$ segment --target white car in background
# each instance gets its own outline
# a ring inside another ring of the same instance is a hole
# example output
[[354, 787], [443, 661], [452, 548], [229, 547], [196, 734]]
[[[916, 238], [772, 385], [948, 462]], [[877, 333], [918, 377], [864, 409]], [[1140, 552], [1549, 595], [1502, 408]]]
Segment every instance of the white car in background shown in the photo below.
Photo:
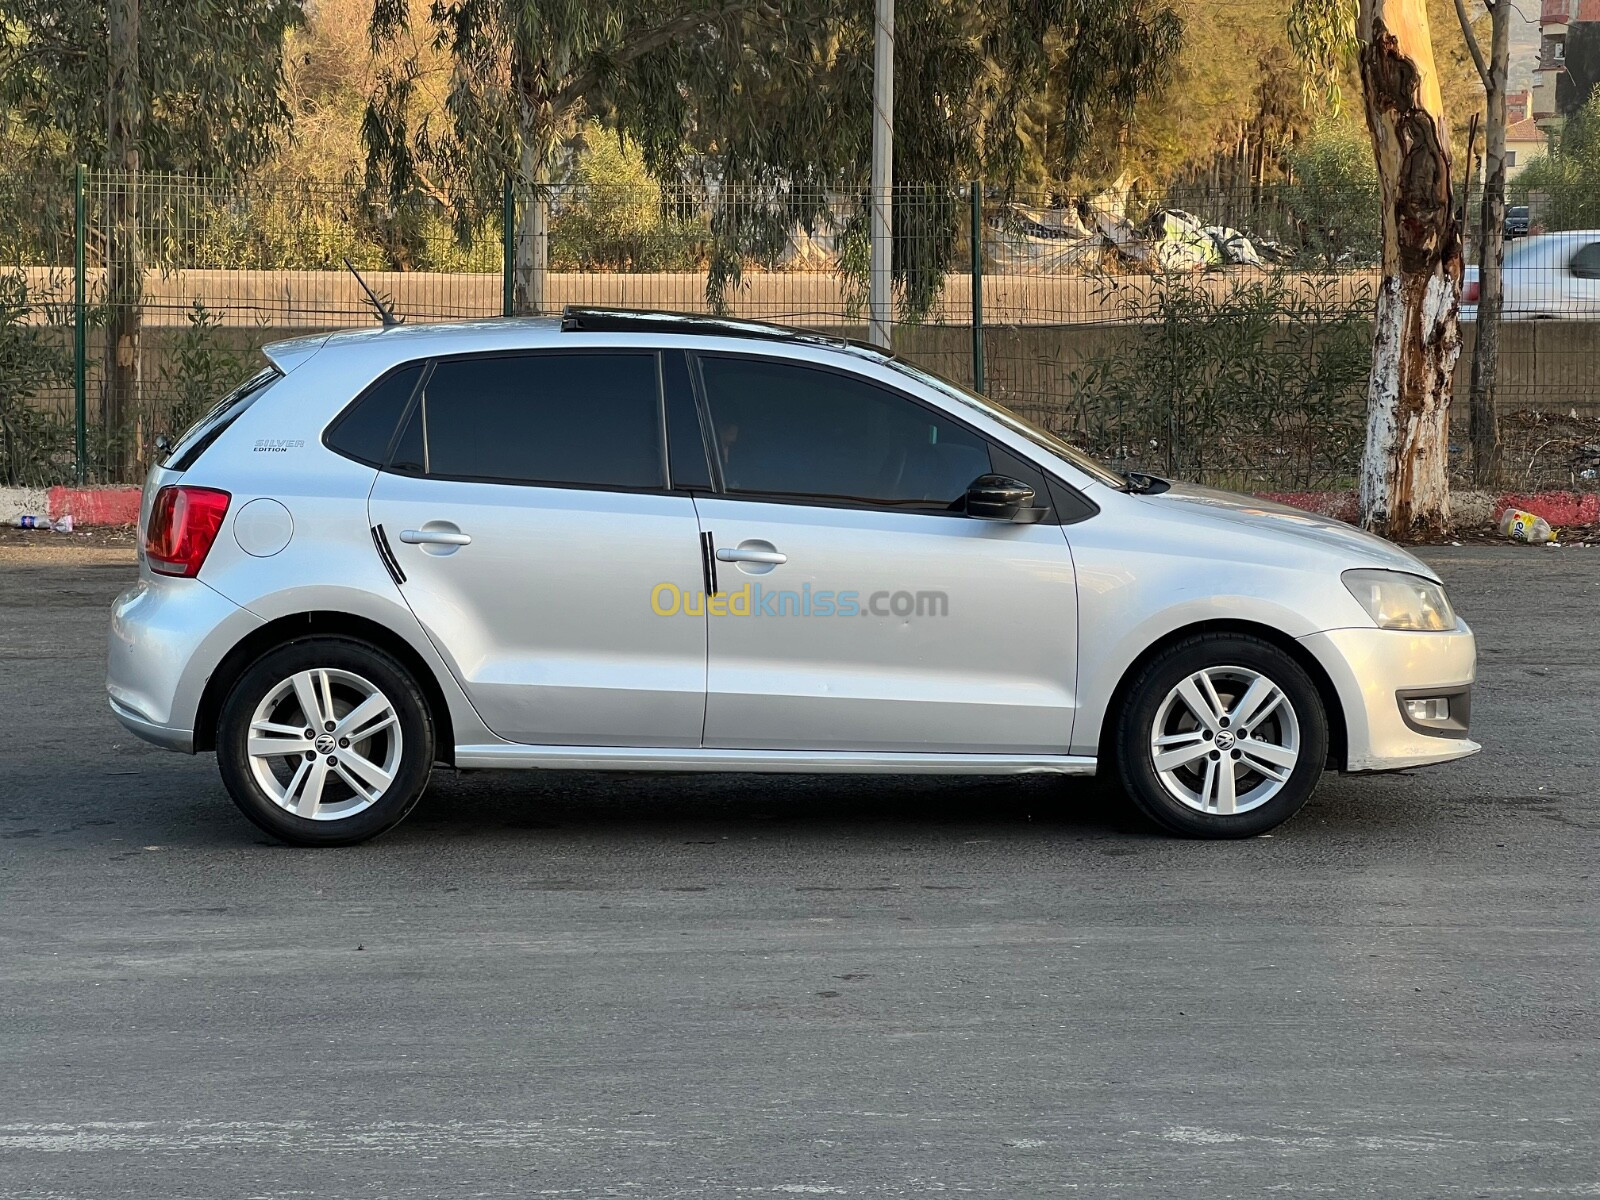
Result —
[[[1531, 235], [1506, 245], [1503, 270], [1503, 318], [1507, 320], [1600, 320], [1600, 230], [1575, 230]], [[1476, 320], [1480, 288], [1478, 266], [1469, 264], [1464, 275], [1460, 316], [1463, 321]]]

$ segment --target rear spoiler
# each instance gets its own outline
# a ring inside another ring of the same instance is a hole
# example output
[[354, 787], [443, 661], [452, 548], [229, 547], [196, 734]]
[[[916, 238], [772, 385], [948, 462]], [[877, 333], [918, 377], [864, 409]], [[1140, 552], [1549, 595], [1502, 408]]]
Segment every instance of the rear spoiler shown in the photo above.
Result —
[[311, 335], [270, 343], [262, 347], [261, 354], [283, 374], [288, 374], [318, 352], [333, 333], [331, 332]]

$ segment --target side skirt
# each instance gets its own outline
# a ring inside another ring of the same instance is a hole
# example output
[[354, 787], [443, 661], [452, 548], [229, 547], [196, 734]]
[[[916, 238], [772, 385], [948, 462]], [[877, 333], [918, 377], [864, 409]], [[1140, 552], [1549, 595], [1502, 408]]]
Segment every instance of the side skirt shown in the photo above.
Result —
[[714, 772], [889, 774], [963, 774], [986, 775], [1047, 773], [1086, 776], [1095, 774], [1097, 759], [1087, 756], [1036, 754], [1000, 754], [767, 750], [553, 746], [496, 744], [456, 746], [456, 766], [479, 769], [541, 769]]

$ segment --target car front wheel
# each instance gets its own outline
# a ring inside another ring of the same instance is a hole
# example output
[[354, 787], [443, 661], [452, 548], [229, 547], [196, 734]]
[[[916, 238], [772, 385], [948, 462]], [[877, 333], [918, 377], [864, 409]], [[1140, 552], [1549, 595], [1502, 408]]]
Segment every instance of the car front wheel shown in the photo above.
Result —
[[237, 681], [222, 708], [217, 739], [219, 769], [233, 800], [253, 823], [286, 842], [308, 846], [346, 845], [373, 837], [400, 822], [416, 804], [426, 784], [434, 757], [434, 732], [425, 699], [407, 671], [387, 654], [362, 642], [336, 637], [316, 637], [285, 644], [259, 658]]
[[1124, 785], [1138, 807], [1167, 830], [1189, 836], [1225, 838], [1254, 836], [1278, 826], [1301, 808], [1318, 782], [1328, 754], [1327, 721], [1318, 691], [1304, 669], [1286, 652], [1266, 641], [1245, 635], [1205, 633], [1174, 644], [1148, 663], [1131, 685], [1117, 731], [1118, 761]]

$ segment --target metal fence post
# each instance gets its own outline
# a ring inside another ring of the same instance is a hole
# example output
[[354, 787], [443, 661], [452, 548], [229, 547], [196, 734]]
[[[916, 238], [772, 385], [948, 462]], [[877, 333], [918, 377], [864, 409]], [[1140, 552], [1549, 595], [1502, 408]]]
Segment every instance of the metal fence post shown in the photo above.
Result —
[[976, 391], [982, 393], [985, 388], [985, 369], [982, 294], [982, 200], [983, 188], [981, 180], [973, 180], [969, 184], [971, 219], [971, 268], [972, 350], [974, 385]]
[[513, 316], [514, 300], [514, 264], [516, 207], [512, 176], [509, 172], [504, 179], [502, 206], [503, 230], [502, 301], [502, 316]]
[[87, 365], [86, 342], [86, 292], [85, 269], [86, 211], [86, 166], [78, 163], [75, 172], [74, 252], [74, 390], [75, 412], [75, 482], [81, 486], [86, 482], [86, 371]]

